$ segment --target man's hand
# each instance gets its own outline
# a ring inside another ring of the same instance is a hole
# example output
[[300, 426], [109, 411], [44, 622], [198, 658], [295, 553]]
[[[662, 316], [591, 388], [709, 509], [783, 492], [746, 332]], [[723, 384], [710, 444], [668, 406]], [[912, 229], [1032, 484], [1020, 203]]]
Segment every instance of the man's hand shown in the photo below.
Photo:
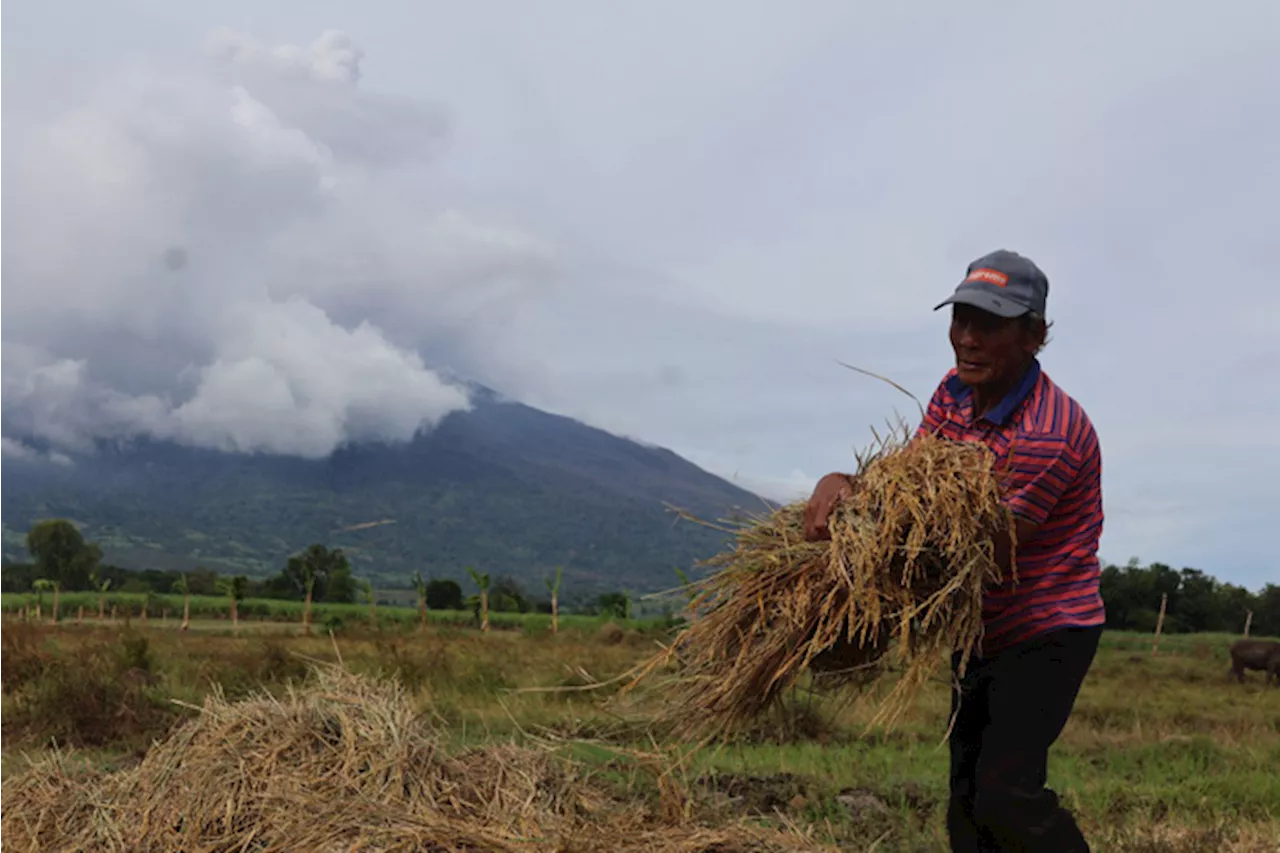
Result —
[[829, 517], [837, 502], [841, 499], [852, 495], [854, 478], [850, 475], [839, 473], [830, 473], [819, 480], [805, 509], [803, 520], [804, 538], [809, 541], [817, 541], [831, 538], [828, 523]]
[[[1009, 532], [1007, 528], [996, 534], [994, 538], [994, 558], [1003, 575], [1008, 579], [1015, 560], [1014, 548], [1009, 536]], [[1038, 525], [1023, 518], [1015, 516], [1014, 521], [1014, 534], [1017, 540], [1017, 547], [1019, 551], [1038, 532]]]

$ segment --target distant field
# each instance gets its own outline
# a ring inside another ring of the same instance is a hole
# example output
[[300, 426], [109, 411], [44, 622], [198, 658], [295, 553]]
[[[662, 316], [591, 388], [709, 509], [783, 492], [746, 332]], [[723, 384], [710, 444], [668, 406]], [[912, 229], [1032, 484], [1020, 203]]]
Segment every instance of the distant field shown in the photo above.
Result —
[[[661, 696], [647, 687], [616, 707], [603, 705], [617, 685], [595, 691], [563, 690], [623, 673], [657, 648], [670, 634], [654, 622], [604, 629], [598, 619], [565, 617], [560, 635], [551, 635], [532, 618], [502, 615], [504, 623], [525, 629], [482, 633], [466, 627], [471, 614], [441, 614], [425, 634], [388, 625], [375, 633], [359, 626], [368, 609], [354, 605], [337, 610], [349, 623], [334, 636], [298, 637], [297, 626], [264, 622], [236, 637], [226, 630], [183, 634], [156, 624], [33, 626], [7, 618], [4, 625], [4, 774], [12, 777], [51, 737], [80, 747], [82, 759], [102, 767], [125, 765], [217, 685], [234, 699], [260, 687], [278, 692], [287, 680], [307, 677], [307, 659], [334, 661], [339, 653], [348, 669], [401, 680], [419, 706], [449, 730], [451, 749], [514, 742], [564, 742], [579, 761], [630, 781], [636, 797], [650, 796], [641, 779], [625, 773], [627, 750], [676, 749], [649, 725]], [[1265, 688], [1257, 672], [1242, 686], [1227, 680], [1229, 635], [1167, 635], [1153, 657], [1150, 636], [1115, 632], [1105, 634], [1100, 656], [1050, 764], [1050, 782], [1078, 814], [1097, 850], [1130, 853], [1197, 853], [1201, 851], [1276, 852], [1280, 823], [1280, 688]], [[897, 730], [861, 734], [869, 709], [832, 698], [796, 695], [785, 720], [763, 721], [753, 736], [696, 754], [682, 775], [696, 808], [727, 816], [757, 815], [761, 821], [793, 824], [847, 850], [944, 851], [946, 687], [933, 683]], [[144, 686], [107, 688], [117, 671], [150, 672]], [[418, 618], [411, 610], [393, 619], [398, 625]], [[551, 692], [520, 692], [526, 688], [556, 688]]]
[[[237, 604], [238, 618], [242, 623], [263, 622], [302, 623], [304, 602], [273, 599], [244, 599]], [[371, 614], [368, 604], [334, 604], [318, 603], [312, 605], [312, 623], [318, 628], [369, 625]], [[222, 596], [193, 596], [189, 599], [193, 630], [204, 629], [230, 629], [228, 598]], [[100, 596], [91, 592], [61, 593], [59, 605], [59, 622], [74, 623], [82, 606], [87, 621], [96, 621]], [[551, 614], [489, 612], [491, 626], [499, 629], [550, 630]], [[375, 612], [377, 624], [385, 628], [419, 625], [420, 616], [416, 606], [378, 605]], [[113, 607], [117, 608], [117, 619], [123, 619], [127, 613], [133, 621], [139, 620], [147, 595], [132, 593], [108, 593], [102, 602], [109, 618]], [[159, 624], [164, 620], [180, 622], [184, 599], [179, 595], [152, 595], [148, 608], [148, 620]], [[428, 610], [428, 623], [440, 625], [467, 626], [477, 623], [472, 611]], [[0, 612], [11, 615], [34, 605], [36, 597], [29, 593], [0, 593]], [[607, 616], [589, 616], [561, 613], [560, 626], [595, 628], [616, 618]], [[45, 619], [51, 619], [52, 593], [44, 593], [42, 611]], [[663, 623], [661, 618], [633, 619], [633, 623], [646, 627]]]

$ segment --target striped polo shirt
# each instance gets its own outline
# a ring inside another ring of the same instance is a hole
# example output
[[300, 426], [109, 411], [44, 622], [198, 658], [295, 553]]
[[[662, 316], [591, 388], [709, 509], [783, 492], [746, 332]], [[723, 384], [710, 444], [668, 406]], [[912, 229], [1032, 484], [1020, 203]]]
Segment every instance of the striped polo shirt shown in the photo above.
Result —
[[995, 454], [997, 467], [1006, 473], [1006, 504], [1013, 513], [1038, 525], [1036, 534], [1016, 548], [1017, 583], [1007, 580], [986, 593], [983, 606], [984, 635], [982, 652], [987, 654], [1062, 627], [1103, 625], [1106, 617], [1100, 593], [1100, 565], [1097, 553], [1103, 522], [1101, 486], [1101, 454], [1095, 431], [1083, 408], [1045, 375], [1036, 360], [1009, 395], [978, 420], [974, 420], [972, 391], [960, 381], [952, 368], [936, 389], [916, 435], [931, 433], [953, 440], [984, 442]]

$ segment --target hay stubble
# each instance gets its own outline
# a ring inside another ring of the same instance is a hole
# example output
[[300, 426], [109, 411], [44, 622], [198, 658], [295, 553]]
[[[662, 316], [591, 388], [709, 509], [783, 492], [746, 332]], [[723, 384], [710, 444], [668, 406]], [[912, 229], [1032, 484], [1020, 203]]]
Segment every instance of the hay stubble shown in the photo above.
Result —
[[520, 853], [527, 851], [761, 851], [824, 850], [803, 833], [772, 830], [742, 822], [717, 827], [667, 819], [598, 785], [586, 769], [547, 750], [504, 744], [451, 753], [442, 746], [446, 735], [439, 722], [418, 713], [397, 682], [370, 679], [330, 665], [316, 670], [314, 681], [279, 698], [264, 694], [233, 703], [216, 693], [207, 698], [200, 713], [151, 748], [138, 766], [111, 773], [86, 770], [59, 753], [4, 782], [3, 836], [7, 849], [40, 851], [229, 853], [233, 851], [366, 851], [370, 853]]

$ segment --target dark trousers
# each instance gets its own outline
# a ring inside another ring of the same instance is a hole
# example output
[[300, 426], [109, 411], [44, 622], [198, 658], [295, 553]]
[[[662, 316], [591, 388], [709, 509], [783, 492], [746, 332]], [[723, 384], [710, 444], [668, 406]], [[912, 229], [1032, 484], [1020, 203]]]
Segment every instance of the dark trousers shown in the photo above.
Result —
[[1056, 793], [1046, 787], [1048, 750], [1064, 728], [1083, 680], [1095, 657], [1102, 628], [1061, 629], [980, 659], [973, 658], [952, 697], [952, 711], [956, 716], [950, 740], [951, 774], [947, 824], [953, 853], [980, 853], [1012, 851], [1042, 853], [1088, 853], [1089, 848], [1071, 813], [1061, 806]]

